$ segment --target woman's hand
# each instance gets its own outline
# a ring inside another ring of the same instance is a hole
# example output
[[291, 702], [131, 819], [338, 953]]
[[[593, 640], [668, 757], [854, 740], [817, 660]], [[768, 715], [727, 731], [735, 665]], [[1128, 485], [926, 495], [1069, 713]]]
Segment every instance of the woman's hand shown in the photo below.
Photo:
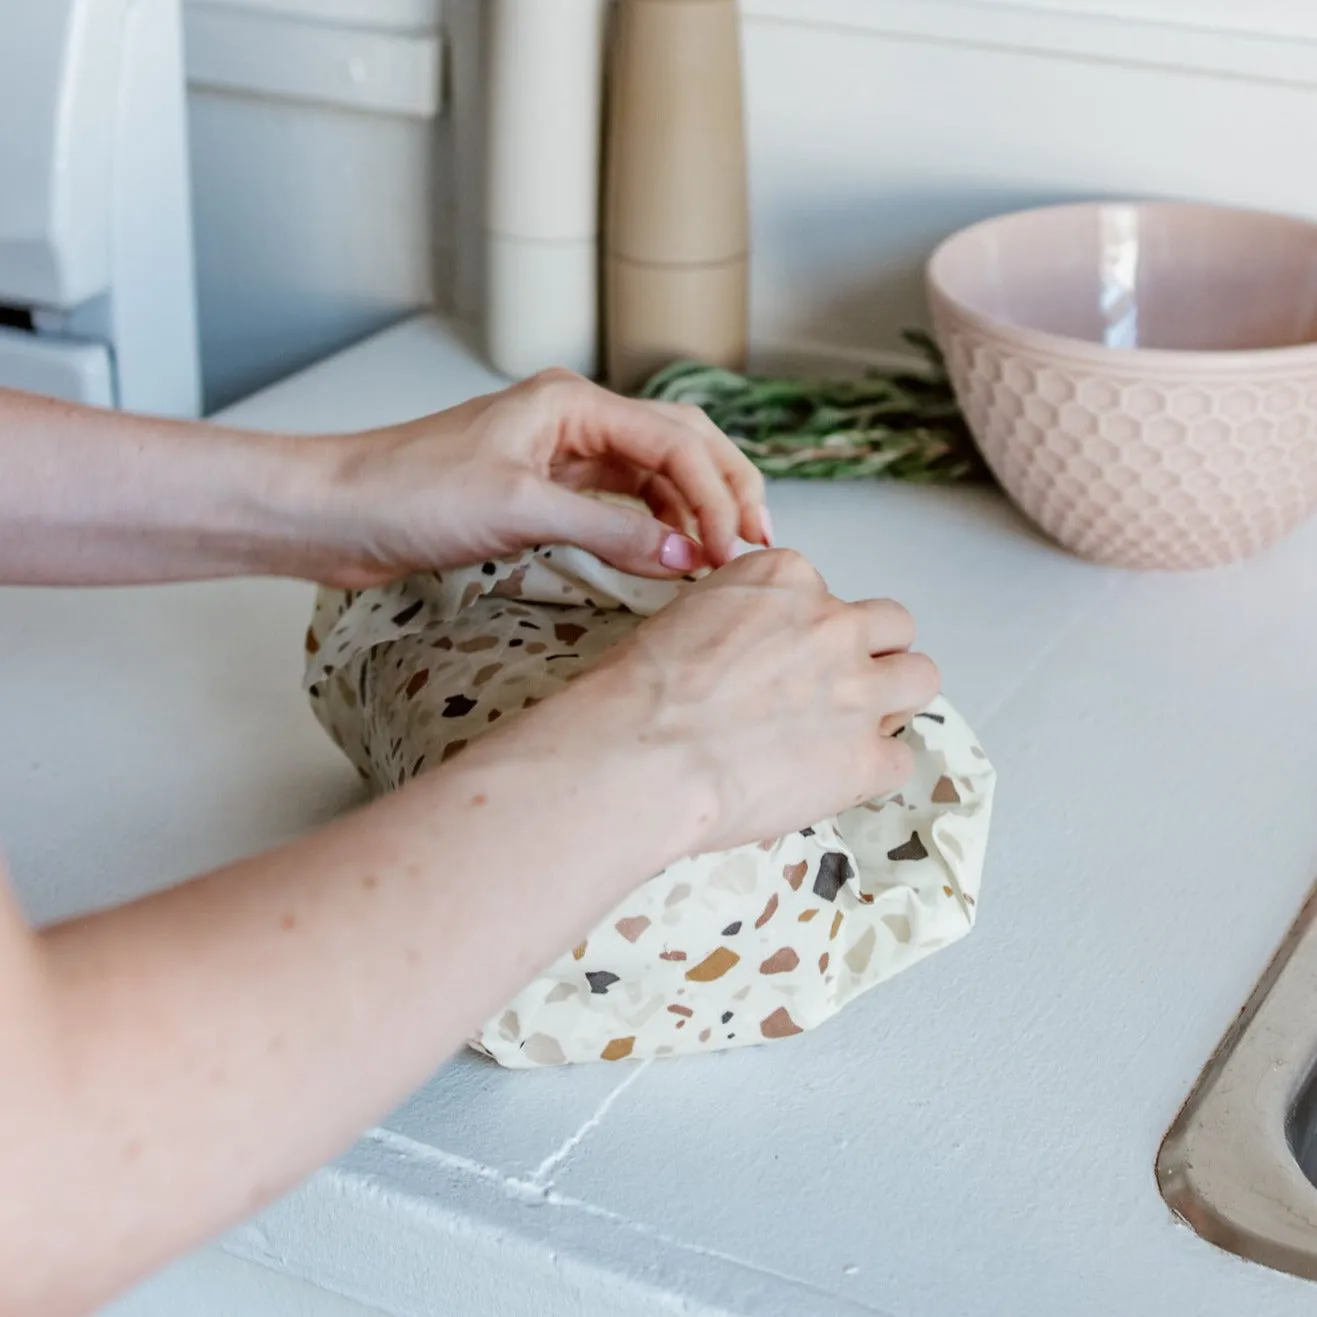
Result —
[[22, 1081], [0, 1085], [0, 1174], [13, 1191], [0, 1197], [0, 1312], [85, 1313], [151, 1268], [226, 1227], [306, 1176], [416, 1087], [441, 1059], [641, 882], [680, 856], [781, 835], [900, 785], [911, 768], [909, 750], [889, 733], [935, 694], [939, 679], [929, 660], [905, 652], [914, 632], [908, 614], [894, 603], [841, 604], [800, 556], [778, 551], [747, 555], [693, 587], [578, 681], [397, 792], [304, 839], [112, 911], [99, 912], [38, 933], [27, 928], [0, 875], [0, 1073]]
[[[699, 408], [624, 399], [566, 371], [555, 370], [431, 417], [379, 431], [316, 443], [332, 460], [331, 492], [320, 514], [329, 524], [309, 528], [309, 541], [326, 545], [328, 564], [318, 578], [356, 589], [418, 570], [474, 562], [545, 542], [573, 542], [621, 569], [646, 576], [669, 576], [731, 561], [738, 539], [768, 545], [772, 536], [761, 475]], [[631, 496], [647, 505], [651, 513], [584, 496], [587, 490]]]
[[[92, 409], [0, 389], [0, 583], [61, 585], [127, 584], [248, 575], [298, 577], [350, 589], [376, 584], [416, 571], [476, 562], [544, 542], [573, 542], [626, 571], [660, 578], [730, 561], [739, 540], [767, 544], [771, 539], [762, 478], [730, 440], [697, 408], [624, 399], [565, 371], [554, 371], [427, 418], [383, 430], [340, 436], [273, 435]], [[632, 496], [650, 511], [585, 496], [583, 490]]]
[[893, 734], [938, 694], [940, 677], [929, 658], [909, 652], [915, 625], [906, 610], [892, 601], [842, 602], [830, 594], [813, 566], [794, 552], [775, 551], [747, 555], [691, 588], [566, 691], [465, 753], [470, 761], [483, 754], [554, 757], [579, 744], [604, 763], [651, 759], [652, 808], [668, 817], [675, 847], [683, 853], [719, 850], [791, 831], [900, 787], [912, 770], [911, 751]]

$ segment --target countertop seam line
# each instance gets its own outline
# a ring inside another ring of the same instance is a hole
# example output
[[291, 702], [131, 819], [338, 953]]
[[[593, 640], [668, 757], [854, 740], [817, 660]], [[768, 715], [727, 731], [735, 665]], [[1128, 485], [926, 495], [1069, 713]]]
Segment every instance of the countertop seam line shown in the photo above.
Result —
[[1099, 595], [1086, 605], [1078, 609], [1067, 618], [1019, 671], [1014, 680], [1000, 697], [982, 714], [975, 718], [976, 725], [985, 729], [1023, 693], [1035, 675], [1040, 671], [1074, 631], [1096, 612], [1116, 596], [1132, 588], [1132, 582], [1117, 578], [1111, 580]]
[[542, 1161], [530, 1177], [529, 1184], [545, 1190], [552, 1182], [552, 1175], [568, 1161], [580, 1146], [604, 1121], [614, 1103], [645, 1073], [651, 1062], [645, 1059], [611, 1091], [604, 1097], [595, 1111], [558, 1148]]

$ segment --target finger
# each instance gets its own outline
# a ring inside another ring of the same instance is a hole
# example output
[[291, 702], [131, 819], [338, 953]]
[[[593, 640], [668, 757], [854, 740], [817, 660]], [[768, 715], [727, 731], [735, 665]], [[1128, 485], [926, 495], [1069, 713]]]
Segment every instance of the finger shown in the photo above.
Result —
[[696, 522], [688, 505], [676, 487], [667, 477], [655, 475], [647, 479], [639, 492], [641, 497], [656, 518], [689, 537], [697, 530]]
[[746, 542], [773, 547], [772, 521], [768, 514], [764, 477], [730, 437], [698, 406], [683, 404], [657, 404], [671, 409], [674, 416], [689, 426], [707, 447], [710, 457], [732, 491], [739, 510], [738, 532]]
[[699, 544], [648, 513], [581, 495], [551, 484], [545, 484], [534, 533], [542, 541], [573, 544], [588, 551], [622, 571], [653, 578], [667, 578], [684, 575], [707, 564]]
[[887, 796], [901, 788], [913, 774], [916, 766], [914, 753], [908, 742], [897, 739], [870, 724], [868, 730], [859, 729], [859, 737], [850, 758], [858, 773], [861, 788], [856, 797], [856, 804]]
[[941, 679], [937, 668], [927, 656], [919, 653], [898, 653], [885, 655], [872, 660], [871, 679], [873, 684], [875, 705], [881, 720], [901, 711], [921, 711], [940, 693]]
[[554, 471], [554, 482], [574, 490], [617, 494], [643, 501], [656, 517], [689, 536], [697, 533], [698, 528], [688, 505], [675, 485], [667, 478], [627, 463], [610, 461], [592, 462], [570, 464]]
[[893, 737], [904, 731], [919, 711], [912, 708], [888, 715], [880, 720], [879, 727], [880, 736]]
[[904, 787], [914, 774], [916, 766], [914, 751], [904, 742], [885, 737], [880, 742], [875, 755], [875, 767], [868, 794], [869, 798], [880, 798]]
[[891, 600], [867, 600], [847, 606], [847, 613], [859, 626], [864, 644], [868, 653], [875, 657], [907, 651], [914, 642], [916, 634], [914, 619], [903, 606]]
[[659, 473], [670, 482], [681, 499], [690, 509], [697, 524], [707, 557], [714, 566], [721, 566], [733, 559], [740, 526], [740, 512], [733, 493], [721, 474], [702, 439], [684, 426], [673, 425], [677, 435], [659, 467]]
[[595, 491], [637, 496], [647, 474], [629, 463], [590, 458], [576, 459], [552, 463], [548, 474], [555, 483], [576, 491]]
[[710, 445], [685, 417], [677, 420], [671, 405], [627, 399], [602, 389], [590, 391], [589, 404], [563, 432], [566, 441], [578, 455], [612, 460], [625, 459], [649, 472], [663, 475], [673, 482], [698, 519], [707, 558], [716, 566], [731, 560], [742, 516], [735, 492], [710, 452]]

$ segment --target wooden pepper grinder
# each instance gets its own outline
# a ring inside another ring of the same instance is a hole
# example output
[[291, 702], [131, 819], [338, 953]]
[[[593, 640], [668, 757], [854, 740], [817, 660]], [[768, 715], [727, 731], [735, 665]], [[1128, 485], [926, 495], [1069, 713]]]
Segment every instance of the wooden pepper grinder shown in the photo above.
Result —
[[608, 76], [604, 202], [604, 349], [607, 384], [628, 393], [674, 359], [687, 358], [743, 370], [748, 350], [748, 195], [739, 14], [736, 0], [618, 0]]

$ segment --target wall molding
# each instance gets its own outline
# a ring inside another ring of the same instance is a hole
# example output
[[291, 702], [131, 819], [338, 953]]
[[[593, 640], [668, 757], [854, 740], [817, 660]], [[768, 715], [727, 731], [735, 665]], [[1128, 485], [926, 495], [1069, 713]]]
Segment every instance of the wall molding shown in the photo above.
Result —
[[273, 5], [233, 4], [188, 4], [184, 15], [187, 74], [190, 87], [327, 105], [351, 110], [432, 119], [439, 114], [444, 101], [445, 68], [439, 31], [399, 32], [314, 21], [274, 11]]
[[1317, 12], [1309, 0], [971, 0], [990, 8], [1016, 8], [1135, 22], [1167, 25], [1210, 31], [1287, 39], [1317, 39]]
[[201, 8], [216, 8], [303, 19], [328, 24], [347, 24], [374, 29], [417, 32], [436, 29], [443, 16], [443, 0], [184, 0], [184, 9]]
[[877, 36], [1081, 59], [1303, 86], [1317, 86], [1317, 7], [1284, 0], [1254, 0], [1246, 7], [1235, 0], [742, 0], [747, 23], [785, 23], [817, 29], [848, 29]]

